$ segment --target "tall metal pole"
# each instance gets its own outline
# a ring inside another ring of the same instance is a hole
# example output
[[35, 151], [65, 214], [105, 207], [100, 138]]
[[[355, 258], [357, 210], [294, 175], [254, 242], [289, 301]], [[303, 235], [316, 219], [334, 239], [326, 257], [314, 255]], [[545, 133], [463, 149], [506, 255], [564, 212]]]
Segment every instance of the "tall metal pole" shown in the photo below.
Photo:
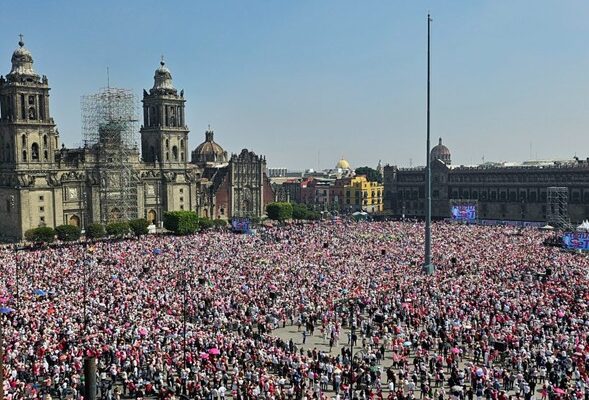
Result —
[[353, 316], [354, 314], [354, 303], [350, 300], [349, 306], [350, 312], [350, 368], [349, 381], [350, 379], [349, 386], [349, 399], [352, 400], [353, 398], [353, 351], [354, 347], [353, 342], [353, 336], [355, 333]]
[[433, 274], [434, 270], [431, 253], [431, 173], [430, 150], [430, 25], [432, 20], [429, 13], [427, 19], [428, 34], [427, 43], [427, 128], [426, 151], [426, 182], [425, 193], [426, 197], [425, 228], [425, 256], [423, 268], [423, 271], [428, 274]]

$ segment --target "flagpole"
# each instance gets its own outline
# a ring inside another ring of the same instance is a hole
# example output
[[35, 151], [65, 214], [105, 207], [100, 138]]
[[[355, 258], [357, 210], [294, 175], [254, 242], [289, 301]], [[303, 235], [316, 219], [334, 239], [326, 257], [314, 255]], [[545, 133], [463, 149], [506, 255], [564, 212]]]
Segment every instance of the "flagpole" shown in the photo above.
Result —
[[428, 36], [427, 41], [427, 120], [426, 157], [426, 172], [425, 193], [426, 197], [425, 224], [425, 253], [423, 271], [428, 274], [433, 274], [435, 268], [432, 263], [431, 246], [431, 182], [430, 129], [430, 27], [432, 19], [428, 12], [427, 21], [427, 32]]

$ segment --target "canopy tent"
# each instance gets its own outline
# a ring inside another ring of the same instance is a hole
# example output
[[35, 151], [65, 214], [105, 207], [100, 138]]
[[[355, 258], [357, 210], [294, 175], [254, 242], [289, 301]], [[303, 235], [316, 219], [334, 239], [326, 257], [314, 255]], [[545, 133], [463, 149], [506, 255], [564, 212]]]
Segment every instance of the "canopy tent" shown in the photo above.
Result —
[[577, 231], [588, 232], [589, 232], [589, 220], [585, 220], [577, 227]]
[[543, 230], [554, 230], [554, 227], [548, 224], [545, 225], [538, 229]]
[[363, 211], [357, 211], [352, 214], [352, 215], [355, 220], [366, 220], [368, 217], [368, 213], [367, 213]]

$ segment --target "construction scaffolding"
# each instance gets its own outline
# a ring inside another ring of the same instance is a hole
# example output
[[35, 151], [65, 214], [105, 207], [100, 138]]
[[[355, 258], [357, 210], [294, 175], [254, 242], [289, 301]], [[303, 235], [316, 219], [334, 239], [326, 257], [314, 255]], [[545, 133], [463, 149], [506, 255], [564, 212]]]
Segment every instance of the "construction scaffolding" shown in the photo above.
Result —
[[547, 187], [547, 202], [546, 209], [547, 223], [552, 226], [558, 229], [568, 229], [570, 225], [568, 210], [569, 191], [567, 187]]
[[83, 132], [86, 147], [95, 154], [96, 162], [95, 169], [99, 177], [100, 219], [101, 223], [137, 218], [137, 185], [133, 178], [133, 170], [132, 156], [136, 150], [136, 143], [135, 136], [137, 120], [136, 104], [135, 97], [131, 90], [112, 88], [102, 88], [98, 93], [84, 96], [81, 101]]

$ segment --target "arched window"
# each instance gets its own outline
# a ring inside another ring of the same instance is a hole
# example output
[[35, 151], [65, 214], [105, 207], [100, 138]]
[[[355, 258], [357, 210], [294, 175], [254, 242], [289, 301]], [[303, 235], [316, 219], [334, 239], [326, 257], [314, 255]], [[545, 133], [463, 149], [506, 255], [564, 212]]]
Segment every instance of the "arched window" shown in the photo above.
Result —
[[44, 135], [43, 138], [43, 144], [44, 148], [48, 147], [48, 139], [47, 135]]
[[176, 162], [178, 159], [178, 150], [177, 146], [173, 146], [172, 150], [173, 158]]
[[39, 159], [39, 146], [37, 143], [33, 143], [31, 147], [31, 159], [34, 161], [38, 161]]
[[169, 161], [169, 152], [166, 152], [166, 161]]
[[27, 161], [27, 152], [28, 151], [24, 150], [22, 152], [22, 161]]
[[48, 151], [46, 150], [44, 150], [44, 161], [47, 161], [48, 159]]
[[23, 134], [21, 137], [22, 146], [25, 147], [26, 145], [26, 135]]
[[28, 104], [30, 105], [34, 105], [35, 103], [35, 97], [31, 95], [31, 96], [28, 97]]
[[181, 156], [180, 157], [181, 161], [185, 161], [183, 160], [185, 159], [184, 152], [181, 152]]
[[36, 118], [36, 112], [34, 107], [30, 107], [28, 111], [28, 118], [31, 120], [35, 120]]
[[167, 138], [165, 141], [165, 148], [168, 149], [169, 149], [169, 141]]
[[180, 141], [180, 149], [184, 149], [184, 141], [182, 138]]

